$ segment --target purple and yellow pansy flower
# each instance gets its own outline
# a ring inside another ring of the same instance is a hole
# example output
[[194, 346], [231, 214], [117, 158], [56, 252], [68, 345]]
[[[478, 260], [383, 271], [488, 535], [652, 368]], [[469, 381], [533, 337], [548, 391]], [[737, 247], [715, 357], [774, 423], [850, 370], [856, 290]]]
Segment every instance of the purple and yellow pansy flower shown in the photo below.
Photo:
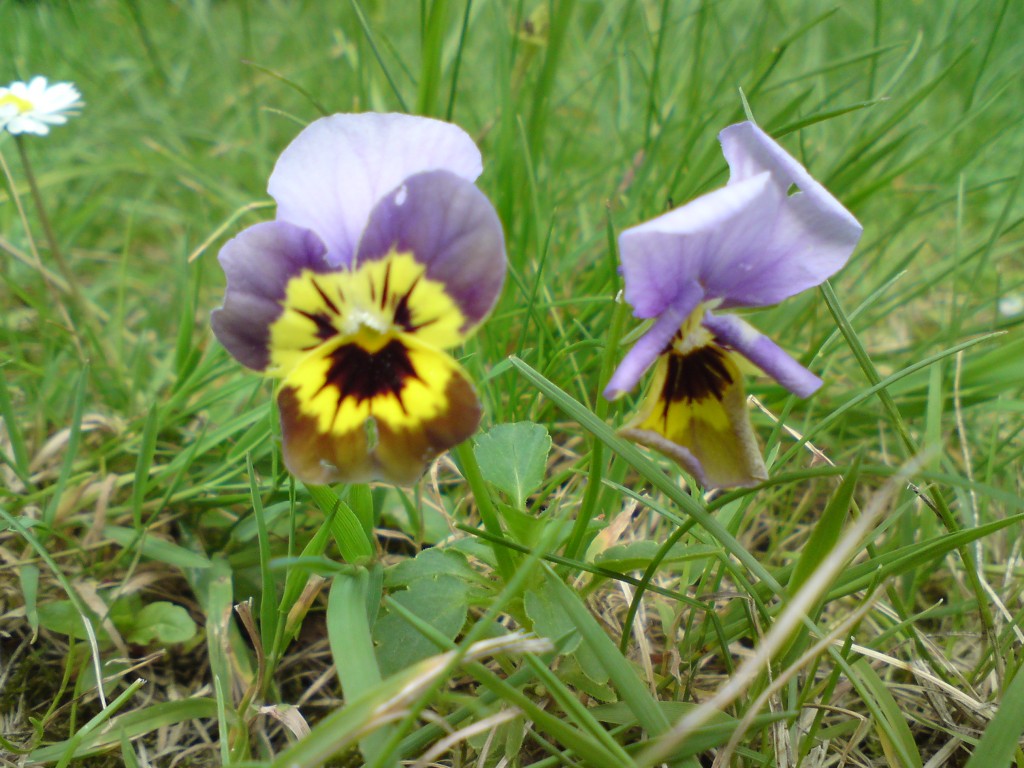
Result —
[[620, 234], [619, 245], [625, 297], [637, 317], [655, 321], [627, 354], [608, 383], [604, 396], [613, 399], [634, 388], [647, 370], [654, 366], [655, 374], [636, 417], [621, 431], [625, 436], [670, 456], [707, 488], [751, 486], [768, 477], [748, 415], [740, 365], [744, 358], [798, 396], [807, 397], [821, 387], [821, 380], [739, 316], [722, 312], [733, 308], [769, 306], [823, 282], [845, 264], [863, 232], [860, 223], [788, 153], [751, 121], [724, 128], [719, 137], [731, 174], [726, 186]]
[[482, 169], [480, 152], [464, 130], [440, 121], [405, 114], [337, 114], [314, 121], [282, 152], [267, 186], [278, 206], [276, 220], [251, 226], [225, 245], [218, 256], [228, 281], [223, 305], [212, 314], [213, 332], [240, 363], [277, 379], [285, 465], [299, 480], [313, 484], [383, 480], [404, 485], [414, 482], [433, 458], [472, 435], [482, 417], [479, 402], [467, 373], [447, 351], [463, 343], [490, 312], [501, 290], [507, 266], [502, 228], [494, 208], [474, 184]]

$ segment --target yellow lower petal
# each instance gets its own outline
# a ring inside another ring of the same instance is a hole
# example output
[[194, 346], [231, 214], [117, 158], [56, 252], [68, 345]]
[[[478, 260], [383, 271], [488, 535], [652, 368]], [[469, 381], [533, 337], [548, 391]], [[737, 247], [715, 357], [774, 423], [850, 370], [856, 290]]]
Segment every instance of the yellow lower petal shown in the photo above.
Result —
[[475, 392], [461, 366], [447, 354], [422, 343], [408, 334], [374, 334], [363, 331], [353, 339], [326, 345], [310, 354], [286, 377], [279, 396], [286, 463], [294, 475], [307, 482], [362, 482], [377, 478], [407, 485], [419, 477], [427, 463], [446, 449], [471, 436], [479, 423], [480, 411]]
[[711, 343], [685, 354], [670, 350], [659, 359], [654, 377], [636, 418], [622, 430], [624, 436], [660, 451], [674, 459], [706, 487], [733, 487], [754, 485], [768, 477], [749, 418], [741, 373], [733, 354]]

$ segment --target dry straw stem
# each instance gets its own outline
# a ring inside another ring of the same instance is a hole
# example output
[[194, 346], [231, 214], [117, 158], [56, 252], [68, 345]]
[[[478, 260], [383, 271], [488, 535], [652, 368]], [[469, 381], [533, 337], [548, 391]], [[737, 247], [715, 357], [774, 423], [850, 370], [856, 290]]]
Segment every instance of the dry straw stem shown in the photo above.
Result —
[[848, 529], [819, 567], [791, 599], [754, 653], [738, 668], [733, 676], [708, 700], [680, 720], [651, 747], [641, 753], [637, 761], [638, 766], [652, 766], [663, 761], [696, 730], [742, 695], [764, 669], [768, 668], [772, 660], [806, 618], [808, 613], [829, 588], [836, 577], [870, 534], [877, 520], [888, 507], [893, 497], [922, 463], [920, 458], [907, 464], [882, 487], [871, 499], [860, 518]]
[[257, 201], [245, 205], [237, 209], [229, 216], [201, 243], [187, 256], [187, 263], [191, 263], [194, 261], [215, 242], [219, 239], [233, 226], [236, 221], [249, 211], [265, 209], [273, 206], [273, 204], [266, 201]]
[[[967, 431], [963, 411], [961, 393], [961, 383], [964, 351], [959, 351], [955, 358], [954, 392], [953, 401], [955, 417], [959, 439], [965, 476], [968, 480], [967, 493], [970, 525], [976, 528], [979, 524], [978, 503]], [[1007, 607], [985, 577], [983, 565], [983, 544], [980, 538], [974, 544], [976, 569], [979, 581], [995, 607], [997, 617], [1002, 617], [1012, 629], [1019, 643], [1024, 644], [1024, 633], [1017, 624]], [[997, 669], [997, 674], [1000, 680], [1004, 679], [1003, 659], [1000, 653], [993, 653], [993, 659]]]
[[798, 660], [781, 672], [761, 694], [749, 706], [745, 715], [738, 725], [726, 747], [716, 757], [713, 768], [726, 766], [733, 753], [768, 699], [782, 689], [792, 677], [812, 662], [832, 644], [844, 645], [845, 641], [840, 641], [874, 606], [876, 593], [866, 596], [860, 607], [803, 654]]
[[[443, 674], [449, 669], [451, 663], [460, 652], [452, 650], [429, 658], [410, 669], [410, 673], [401, 688], [373, 710], [372, 716], [353, 734], [355, 742], [383, 726], [406, 716], [411, 705]], [[478, 641], [469, 646], [461, 658], [461, 663], [465, 664], [499, 654], [512, 653], [547, 653], [555, 648], [549, 639], [531, 636], [523, 633], [514, 634]]]
[[918, 664], [910, 663], [853, 642], [850, 646], [851, 650], [863, 656], [877, 660], [911, 674], [919, 680], [941, 691], [963, 708], [967, 712], [986, 719], [990, 719], [997, 709], [996, 705], [973, 697], [962, 690], [946, 682]]
[[[62, 291], [73, 297], [77, 297], [77, 287], [58, 249], [57, 253], [58, 265], [62, 274], [62, 281], [57, 281], [52, 273], [44, 267], [34, 240], [31, 236], [31, 230], [26, 213], [17, 190], [12, 173], [2, 153], [0, 153], [0, 166], [5, 176], [23, 228], [26, 234], [31, 256], [30, 264], [38, 271], [54, 300], [54, 304], [67, 328], [72, 330], [74, 325], [61, 298]], [[71, 333], [72, 340], [80, 357], [85, 358], [85, 354], [75, 333]], [[23, 161], [27, 162], [22, 143], [18, 141], [17, 145]], [[36, 193], [34, 178], [29, 174], [32, 186], [32, 192]]]

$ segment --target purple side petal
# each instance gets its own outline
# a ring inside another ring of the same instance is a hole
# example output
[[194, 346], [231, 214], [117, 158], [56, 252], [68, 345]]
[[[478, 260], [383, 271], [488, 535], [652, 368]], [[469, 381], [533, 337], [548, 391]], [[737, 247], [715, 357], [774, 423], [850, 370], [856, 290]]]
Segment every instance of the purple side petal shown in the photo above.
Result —
[[346, 266], [351, 262], [361, 233], [374, 206], [382, 196], [413, 174], [428, 170], [445, 169], [472, 182], [483, 171], [480, 153], [473, 141], [460, 127], [437, 120], [400, 114], [334, 114], [311, 123], [282, 153], [270, 178], [268, 190], [278, 203], [277, 219], [291, 222], [314, 231], [326, 244], [328, 262], [336, 266]]
[[501, 291], [507, 267], [501, 223], [491, 203], [474, 184], [447, 171], [429, 171], [411, 176], [384, 197], [374, 209], [359, 244], [356, 265], [386, 256], [392, 249], [412, 253], [416, 260], [425, 265], [427, 277], [445, 284], [446, 290], [459, 306], [466, 319], [462, 332], [477, 325], [491, 310]]
[[224, 306], [212, 312], [211, 324], [218, 339], [230, 353], [244, 365], [257, 370], [265, 369], [269, 361], [269, 326], [280, 316], [282, 309], [279, 302], [283, 299], [289, 279], [306, 269], [321, 272], [332, 271], [324, 260], [325, 247], [314, 233], [285, 222], [264, 222], [248, 228], [224, 245], [218, 258], [227, 278]]
[[689, 285], [698, 282], [706, 286], [708, 298], [721, 298], [724, 294], [717, 284], [708, 282], [707, 277], [714, 274], [714, 267], [725, 253], [739, 250], [752, 237], [751, 230], [770, 227], [778, 204], [778, 196], [771, 193], [768, 174], [706, 194], [681, 207], [622, 232], [618, 240], [625, 287], [625, 297], [637, 317], [657, 317]]
[[734, 349], [745, 357], [791, 392], [800, 397], [807, 397], [814, 393], [822, 384], [822, 380], [800, 364], [770, 339], [741, 318], [733, 315], [715, 315], [707, 312], [702, 324], [715, 335], [717, 341]]
[[674, 303], [667, 307], [651, 328], [634, 345], [623, 359], [611, 377], [602, 395], [607, 399], [614, 400], [634, 388], [644, 374], [666, 349], [685, 321], [703, 298], [703, 292], [698, 284], [690, 283], [682, 287]]

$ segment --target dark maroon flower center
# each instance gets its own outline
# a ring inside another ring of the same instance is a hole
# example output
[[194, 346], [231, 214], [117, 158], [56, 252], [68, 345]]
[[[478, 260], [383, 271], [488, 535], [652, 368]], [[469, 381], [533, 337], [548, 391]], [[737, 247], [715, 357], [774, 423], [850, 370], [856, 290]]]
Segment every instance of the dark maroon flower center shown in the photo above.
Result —
[[330, 363], [322, 389], [333, 385], [338, 391], [339, 403], [350, 396], [360, 402], [380, 396], [394, 395], [401, 405], [401, 392], [407, 380], [419, 378], [415, 368], [410, 360], [408, 348], [397, 339], [392, 339], [376, 351], [371, 351], [356, 343], [344, 344], [332, 351], [328, 356]]
[[715, 345], [707, 345], [696, 349], [686, 354], [671, 352], [668, 357], [668, 368], [661, 398], [666, 404], [684, 401], [691, 402], [705, 400], [712, 397], [721, 402], [728, 387], [734, 382], [725, 361], [726, 352]]

